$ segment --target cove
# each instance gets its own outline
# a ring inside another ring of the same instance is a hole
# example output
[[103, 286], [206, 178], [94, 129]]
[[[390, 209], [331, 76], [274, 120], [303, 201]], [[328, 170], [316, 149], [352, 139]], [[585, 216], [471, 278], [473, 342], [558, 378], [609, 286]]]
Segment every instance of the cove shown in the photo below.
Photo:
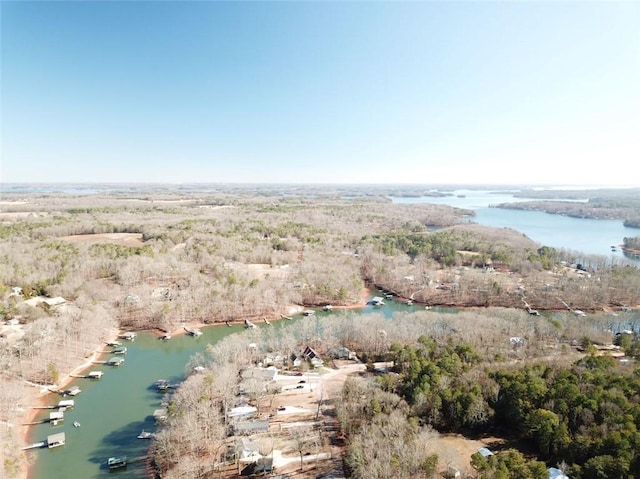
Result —
[[[136, 438], [142, 430], [154, 432], [155, 428], [153, 412], [160, 407], [163, 395], [152, 387], [157, 379], [168, 379], [173, 383], [182, 381], [186, 375], [185, 366], [196, 352], [203, 351], [207, 344], [214, 344], [226, 336], [243, 330], [242, 325], [230, 326], [214, 326], [203, 329], [203, 335], [197, 338], [187, 335], [177, 336], [168, 341], [160, 341], [155, 334], [146, 332], [139, 333], [133, 342], [121, 341], [127, 348], [124, 364], [118, 367], [96, 364], [86, 371], [103, 371], [104, 375], [101, 380], [77, 379], [71, 384], [80, 387], [81, 393], [74, 397], [75, 407], [66, 411], [63, 423], [57, 427], [47, 423], [30, 427], [28, 443], [44, 441], [49, 435], [64, 431], [67, 445], [54, 449], [39, 449], [27, 452], [34, 462], [29, 474], [29, 479], [61, 479], [78, 478], [87, 479], [119, 476], [130, 478], [148, 478], [145, 461], [141, 460], [146, 455], [149, 441]], [[126, 469], [110, 471], [107, 467], [108, 457], [126, 455], [131, 462]], [[55, 404], [63, 398], [55, 393], [46, 397], [47, 404]], [[42, 410], [36, 420], [48, 418], [49, 410]], [[107, 354], [99, 359], [107, 359], [114, 356]], [[74, 421], [80, 422], [80, 427], [74, 427]], [[105, 345], [105, 350], [112, 349]]]
[[625, 237], [634, 237], [640, 235], [640, 229], [625, 227], [622, 220], [604, 220], [576, 218], [537, 211], [520, 210], [490, 207], [497, 204], [530, 201], [526, 198], [519, 198], [505, 192], [498, 192], [471, 190], [456, 190], [452, 196], [432, 197], [390, 197], [391, 201], [398, 204], [425, 203], [444, 205], [473, 210], [476, 214], [468, 220], [481, 225], [499, 228], [510, 228], [522, 233], [534, 241], [542, 245], [583, 253], [587, 255], [597, 255], [626, 260], [640, 265], [640, 258], [626, 254], [619, 248], [612, 252], [611, 245], [619, 246]]
[[[224, 326], [217, 325], [202, 328], [203, 336], [179, 335], [168, 341], [160, 341], [157, 335], [149, 332], [138, 333], [134, 342], [121, 341], [127, 348], [124, 365], [117, 367], [97, 364], [80, 374], [86, 374], [90, 371], [104, 371], [101, 380], [75, 379], [69, 386], [76, 385], [83, 391], [74, 397], [75, 407], [65, 412], [65, 419], [61, 425], [55, 426], [45, 423], [30, 428], [28, 443], [45, 440], [49, 435], [64, 431], [66, 438], [66, 446], [53, 449], [38, 449], [28, 452], [34, 462], [29, 474], [29, 479], [59, 479], [80, 478], [87, 479], [113, 477], [149, 478], [144, 459], [150, 441], [136, 438], [142, 430], [153, 432], [156, 428], [153, 417], [154, 410], [159, 409], [163, 394], [156, 391], [153, 384], [159, 379], [167, 379], [171, 383], [180, 383], [187, 375], [186, 366], [193, 355], [204, 350], [207, 344], [214, 344], [228, 335], [244, 331], [243, 325]], [[270, 325], [256, 323], [259, 328], [277, 328], [293, 326], [299, 321], [312, 321], [328, 315], [381, 314], [390, 320], [396, 312], [424, 310], [423, 306], [406, 304], [389, 299], [381, 306], [367, 305], [349, 310], [318, 311], [310, 319], [297, 314], [292, 320], [273, 321]], [[107, 466], [108, 457], [126, 455], [130, 462], [126, 469], [110, 471]], [[62, 397], [52, 393], [47, 398], [47, 404], [56, 404]], [[50, 410], [42, 410], [37, 419], [46, 419]], [[434, 308], [434, 313], [456, 312], [449, 308], [441, 310]], [[106, 353], [99, 359], [104, 360], [115, 356]], [[369, 297], [384, 294], [374, 290]], [[80, 422], [80, 427], [74, 427], [74, 421]], [[105, 345], [105, 350], [112, 349]]]

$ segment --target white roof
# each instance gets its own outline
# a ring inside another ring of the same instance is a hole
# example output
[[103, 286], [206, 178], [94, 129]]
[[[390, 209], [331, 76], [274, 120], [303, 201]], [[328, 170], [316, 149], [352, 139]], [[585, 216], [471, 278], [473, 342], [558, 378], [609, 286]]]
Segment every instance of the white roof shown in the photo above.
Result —
[[548, 475], [549, 479], [569, 479], [569, 477], [565, 475], [562, 471], [556, 468], [552, 467], [548, 469], [549, 477]]
[[232, 408], [228, 415], [230, 417], [235, 417], [239, 416], [250, 415], [256, 412], [257, 412], [257, 408], [252, 406], [240, 406]]

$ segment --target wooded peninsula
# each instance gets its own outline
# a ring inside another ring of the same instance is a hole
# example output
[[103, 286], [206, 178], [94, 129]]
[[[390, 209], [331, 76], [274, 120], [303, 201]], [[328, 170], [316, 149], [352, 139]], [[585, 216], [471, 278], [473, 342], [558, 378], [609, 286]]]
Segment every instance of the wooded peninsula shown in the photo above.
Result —
[[[67, 376], [121, 331], [154, 330], [160, 335], [198, 326], [274, 321], [313, 308], [347, 308], [362, 304], [363, 291], [371, 289], [420, 308], [394, 316], [394, 327], [377, 315], [353, 322], [349, 316], [324, 318], [322, 330], [302, 326], [234, 334], [194, 357], [189, 367], [206, 373], [189, 375], [172, 397], [166, 421], [150, 444], [150, 466], [160, 478], [238, 477], [238, 453], [228, 453], [237, 440], [229, 425], [229, 412], [240, 396], [266, 418], [280, 390], [268, 378], [246, 385], [247, 369], [263, 370], [265, 356], [276, 352], [286, 359], [304, 348], [303, 365], [281, 365], [290, 375], [322, 369], [312, 359], [321, 356], [360, 364], [357, 374], [342, 379], [341, 388], [317, 402], [336, 429], [303, 428], [286, 436], [292, 451], [298, 454], [297, 477], [322, 477], [321, 465], [305, 463], [304, 454], [340, 450], [340, 456], [331, 455], [333, 477], [373, 478], [450, 477], [547, 479], [550, 466], [575, 479], [640, 478], [640, 329], [611, 331], [612, 319], [635, 311], [640, 305], [640, 272], [633, 262], [540, 245], [515, 230], [473, 224], [473, 211], [439, 205], [392, 203], [388, 196], [434, 195], [430, 188], [373, 187], [212, 185], [208, 186], [107, 185], [89, 194], [4, 190], [0, 207], [0, 320], [3, 324], [0, 338], [0, 466], [6, 478], [25, 478], [23, 419], [42, 389], [57, 389]], [[535, 208], [587, 218], [613, 218], [638, 226], [639, 190], [578, 192], [580, 201], [525, 202], [509, 208]], [[495, 451], [470, 455], [468, 469], [452, 467], [437, 438], [452, 433], [469, 437], [498, 436]], [[623, 239], [630, 251], [640, 244], [639, 237]], [[275, 472], [257, 463], [254, 476]], [[444, 306], [459, 311], [445, 316], [433, 311]], [[266, 457], [263, 434], [259, 457]], [[536, 193], [549, 200], [549, 192]]]

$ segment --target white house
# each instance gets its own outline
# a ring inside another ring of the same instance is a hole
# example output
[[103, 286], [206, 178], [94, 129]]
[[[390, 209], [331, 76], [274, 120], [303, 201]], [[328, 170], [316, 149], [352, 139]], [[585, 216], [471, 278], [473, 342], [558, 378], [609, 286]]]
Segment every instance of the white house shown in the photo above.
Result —
[[569, 477], [564, 474], [562, 470], [555, 468], [551, 467], [547, 469], [549, 474], [548, 477], [550, 479], [570, 479]]

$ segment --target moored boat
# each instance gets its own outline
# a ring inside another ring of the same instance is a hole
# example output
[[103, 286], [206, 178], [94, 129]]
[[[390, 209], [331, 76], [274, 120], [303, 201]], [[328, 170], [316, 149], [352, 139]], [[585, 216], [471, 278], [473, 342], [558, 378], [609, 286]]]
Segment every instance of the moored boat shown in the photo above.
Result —
[[122, 468], [127, 466], [127, 457], [125, 456], [117, 456], [115, 457], [110, 457], [107, 462], [109, 469], [115, 469]]

